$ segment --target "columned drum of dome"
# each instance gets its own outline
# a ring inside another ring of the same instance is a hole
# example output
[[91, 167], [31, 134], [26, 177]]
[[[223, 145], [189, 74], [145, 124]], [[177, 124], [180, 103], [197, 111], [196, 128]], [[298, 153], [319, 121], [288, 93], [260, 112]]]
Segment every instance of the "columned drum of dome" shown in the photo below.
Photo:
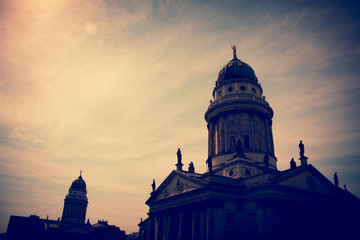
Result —
[[86, 184], [81, 175], [78, 178], [73, 181], [69, 189], [69, 191], [65, 198], [64, 203], [64, 207], [62, 217], [62, 221], [64, 222], [75, 223], [80, 223], [84, 224], [85, 222], [86, 213], [88, 202], [87, 195]]
[[208, 154], [212, 157], [214, 166], [224, 163], [233, 157], [236, 150], [236, 144], [240, 143], [243, 151], [247, 157], [255, 161], [262, 162], [265, 153], [269, 154], [271, 167], [276, 169], [276, 162], [272, 131], [272, 123], [273, 111], [263, 95], [263, 89], [259, 83], [254, 71], [248, 64], [238, 59], [234, 48], [234, 58], [221, 68], [212, 93], [213, 99], [205, 114], [205, 119], [208, 125]]

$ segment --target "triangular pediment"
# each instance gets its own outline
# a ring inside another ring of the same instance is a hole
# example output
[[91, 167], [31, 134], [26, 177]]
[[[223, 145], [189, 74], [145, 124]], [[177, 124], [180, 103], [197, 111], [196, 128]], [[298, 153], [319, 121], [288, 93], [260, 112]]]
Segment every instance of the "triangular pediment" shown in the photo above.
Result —
[[188, 192], [203, 187], [205, 184], [205, 182], [185, 173], [175, 171], [169, 175], [167, 179], [160, 185], [156, 192], [155, 201], [163, 199]]
[[306, 170], [296, 174], [291, 175], [283, 180], [279, 181], [278, 184], [281, 185], [293, 188], [295, 188], [309, 191], [314, 192], [326, 194], [331, 194], [333, 189], [332, 184], [322, 175], [316, 174], [315, 175], [313, 171]]

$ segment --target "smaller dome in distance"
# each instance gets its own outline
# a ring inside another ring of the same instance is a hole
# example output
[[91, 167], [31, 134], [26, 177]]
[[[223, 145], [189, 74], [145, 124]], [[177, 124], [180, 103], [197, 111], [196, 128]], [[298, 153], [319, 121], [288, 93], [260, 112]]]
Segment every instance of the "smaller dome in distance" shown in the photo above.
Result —
[[86, 184], [81, 175], [78, 178], [73, 181], [70, 188], [73, 189], [79, 190], [86, 191]]

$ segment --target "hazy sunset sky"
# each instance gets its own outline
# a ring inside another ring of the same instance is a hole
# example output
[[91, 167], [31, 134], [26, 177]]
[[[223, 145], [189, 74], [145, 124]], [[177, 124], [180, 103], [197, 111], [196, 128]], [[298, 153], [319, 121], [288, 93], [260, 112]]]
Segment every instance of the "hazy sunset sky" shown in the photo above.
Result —
[[145, 219], [149, 208], [144, 204], [149, 196], [153, 177], [160, 184], [175, 167], [177, 149], [181, 148], [185, 170], [190, 161], [194, 162], [196, 172], [206, 172], [207, 144], [207, 130], [204, 118], [219, 69], [233, 58], [230, 43], [236, 45], [238, 58], [247, 63], [253, 68], [264, 90], [264, 94], [274, 111], [273, 130], [278, 170], [289, 169], [290, 158], [299, 158], [298, 142], [303, 140], [308, 161], [332, 181], [334, 172], [338, 172], [340, 186], [346, 184], [349, 191], [360, 197], [360, 8], [355, 1], [225, 1], [190, 1], [52, 0], [0, 0], [0, 232], [5, 232], [10, 215], [28, 216], [34, 214], [56, 220], [62, 213], [64, 199], [73, 180], [79, 176], [80, 170], [87, 185], [89, 202], [87, 216], [93, 224], [99, 219], [105, 219], [129, 233], [136, 231], [141, 217]]

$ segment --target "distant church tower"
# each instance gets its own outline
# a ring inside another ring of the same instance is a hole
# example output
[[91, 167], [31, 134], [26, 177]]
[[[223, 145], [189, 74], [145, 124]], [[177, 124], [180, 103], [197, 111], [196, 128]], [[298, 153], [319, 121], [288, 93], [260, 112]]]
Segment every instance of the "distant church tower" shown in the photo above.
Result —
[[253, 166], [259, 166], [264, 164], [264, 158], [266, 153], [269, 158], [266, 163], [269, 168], [273, 169], [277, 169], [272, 130], [272, 123], [273, 111], [263, 95], [263, 91], [253, 70], [248, 64], [238, 59], [236, 55], [236, 47], [232, 45], [233, 51], [233, 59], [224, 66], [220, 71], [212, 93], [213, 98], [205, 114], [205, 119], [208, 125], [208, 153], [212, 158], [214, 168], [233, 159], [237, 151], [241, 151], [246, 158], [250, 159]]
[[84, 224], [85, 222], [86, 213], [88, 202], [87, 196], [86, 184], [82, 177], [80, 172], [80, 176], [72, 182], [70, 189], [69, 187], [69, 192], [66, 196], [64, 202], [64, 206], [63, 210], [62, 219], [63, 222], [76, 223], [80, 223]]

